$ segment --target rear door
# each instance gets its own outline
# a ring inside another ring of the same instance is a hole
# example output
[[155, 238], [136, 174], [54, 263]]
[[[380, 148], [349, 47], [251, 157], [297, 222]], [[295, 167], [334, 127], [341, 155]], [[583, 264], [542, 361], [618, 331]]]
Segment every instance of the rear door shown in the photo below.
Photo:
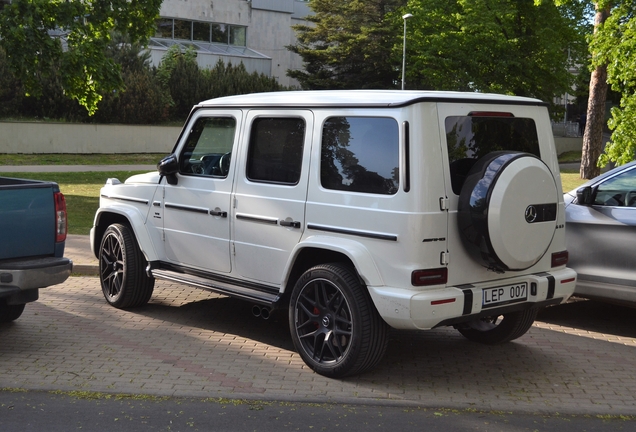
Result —
[[300, 239], [305, 226], [305, 204], [307, 192], [310, 147], [313, 125], [313, 115], [311, 111], [301, 110], [287, 110], [278, 112], [254, 110], [246, 114], [246, 129], [238, 173], [233, 204], [233, 235], [235, 259], [235, 273], [241, 277], [265, 283], [280, 284], [285, 266], [293, 249]]

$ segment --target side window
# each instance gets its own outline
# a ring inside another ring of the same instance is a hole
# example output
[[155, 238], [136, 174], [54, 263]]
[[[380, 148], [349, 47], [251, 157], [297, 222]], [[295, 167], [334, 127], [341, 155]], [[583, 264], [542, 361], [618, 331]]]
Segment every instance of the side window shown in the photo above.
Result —
[[445, 119], [445, 124], [452, 188], [453, 192], [458, 195], [469, 171], [478, 159], [493, 151], [516, 151], [530, 153], [540, 157], [539, 143], [535, 121], [528, 118], [518, 118], [509, 113], [490, 113], [471, 113], [467, 116], [450, 116]]
[[597, 187], [594, 203], [595, 205], [636, 207], [636, 169], [631, 169], [607, 180]]
[[247, 177], [250, 181], [294, 185], [300, 181], [305, 131], [306, 127], [305, 122], [302, 118], [258, 118], [253, 121], [250, 137], [247, 165]]
[[376, 194], [392, 195], [397, 192], [399, 185], [399, 141], [398, 124], [396, 120], [391, 118], [371, 117], [332, 117], [325, 122], [322, 133], [321, 164], [321, 185], [327, 189]]
[[189, 134], [185, 145], [179, 158], [179, 173], [190, 175], [219, 177], [223, 178], [227, 177], [229, 171], [232, 149], [235, 137], [236, 125], [236, 119], [228, 117], [201, 117], [196, 121]]

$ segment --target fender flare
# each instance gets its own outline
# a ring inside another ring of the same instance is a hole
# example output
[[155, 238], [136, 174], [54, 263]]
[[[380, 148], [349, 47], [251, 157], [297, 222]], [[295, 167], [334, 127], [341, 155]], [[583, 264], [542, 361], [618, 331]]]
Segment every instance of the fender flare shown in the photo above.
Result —
[[290, 255], [290, 258], [284, 270], [286, 277], [285, 283], [287, 283], [296, 259], [304, 249], [311, 248], [321, 249], [336, 252], [348, 257], [354, 265], [357, 272], [366, 285], [371, 286], [382, 286], [384, 283], [379, 270], [372, 255], [366, 247], [361, 243], [357, 241], [344, 238], [318, 234], [320, 235], [312, 235], [302, 240], [297, 244]]
[[99, 245], [101, 242], [101, 238], [96, 238], [95, 227], [99, 226], [101, 218], [107, 214], [113, 214], [124, 217], [128, 222], [134, 234], [139, 246], [147, 261], [155, 261], [159, 259], [158, 255], [154, 247], [151, 237], [146, 229], [139, 228], [146, 226], [145, 217], [136, 207], [121, 205], [115, 205], [104, 208], [99, 208], [95, 215], [93, 228], [91, 230], [91, 246], [96, 257], [98, 258], [99, 252]]

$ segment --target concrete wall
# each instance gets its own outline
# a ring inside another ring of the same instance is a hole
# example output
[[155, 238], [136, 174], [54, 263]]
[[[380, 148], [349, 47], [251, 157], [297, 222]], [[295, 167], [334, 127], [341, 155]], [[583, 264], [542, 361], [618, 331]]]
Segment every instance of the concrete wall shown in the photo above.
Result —
[[558, 155], [570, 151], [581, 151], [583, 144], [583, 137], [564, 137], [554, 136], [556, 151]]
[[0, 153], [21, 153], [26, 154], [49, 153], [71, 153], [80, 154], [103, 153], [170, 153], [181, 131], [182, 127], [156, 126], [103, 125], [55, 123], [16, 122], [0, 122]]

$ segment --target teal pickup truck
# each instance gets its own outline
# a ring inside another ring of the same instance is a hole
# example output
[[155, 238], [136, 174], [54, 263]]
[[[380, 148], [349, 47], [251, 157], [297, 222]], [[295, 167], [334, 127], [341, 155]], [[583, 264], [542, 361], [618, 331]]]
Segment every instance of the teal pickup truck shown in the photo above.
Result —
[[71, 275], [73, 262], [63, 256], [67, 232], [67, 216], [65, 199], [56, 183], [40, 181], [0, 177], [0, 323], [13, 321], [22, 315], [26, 303], [36, 301], [39, 296], [39, 289], [64, 282]]

